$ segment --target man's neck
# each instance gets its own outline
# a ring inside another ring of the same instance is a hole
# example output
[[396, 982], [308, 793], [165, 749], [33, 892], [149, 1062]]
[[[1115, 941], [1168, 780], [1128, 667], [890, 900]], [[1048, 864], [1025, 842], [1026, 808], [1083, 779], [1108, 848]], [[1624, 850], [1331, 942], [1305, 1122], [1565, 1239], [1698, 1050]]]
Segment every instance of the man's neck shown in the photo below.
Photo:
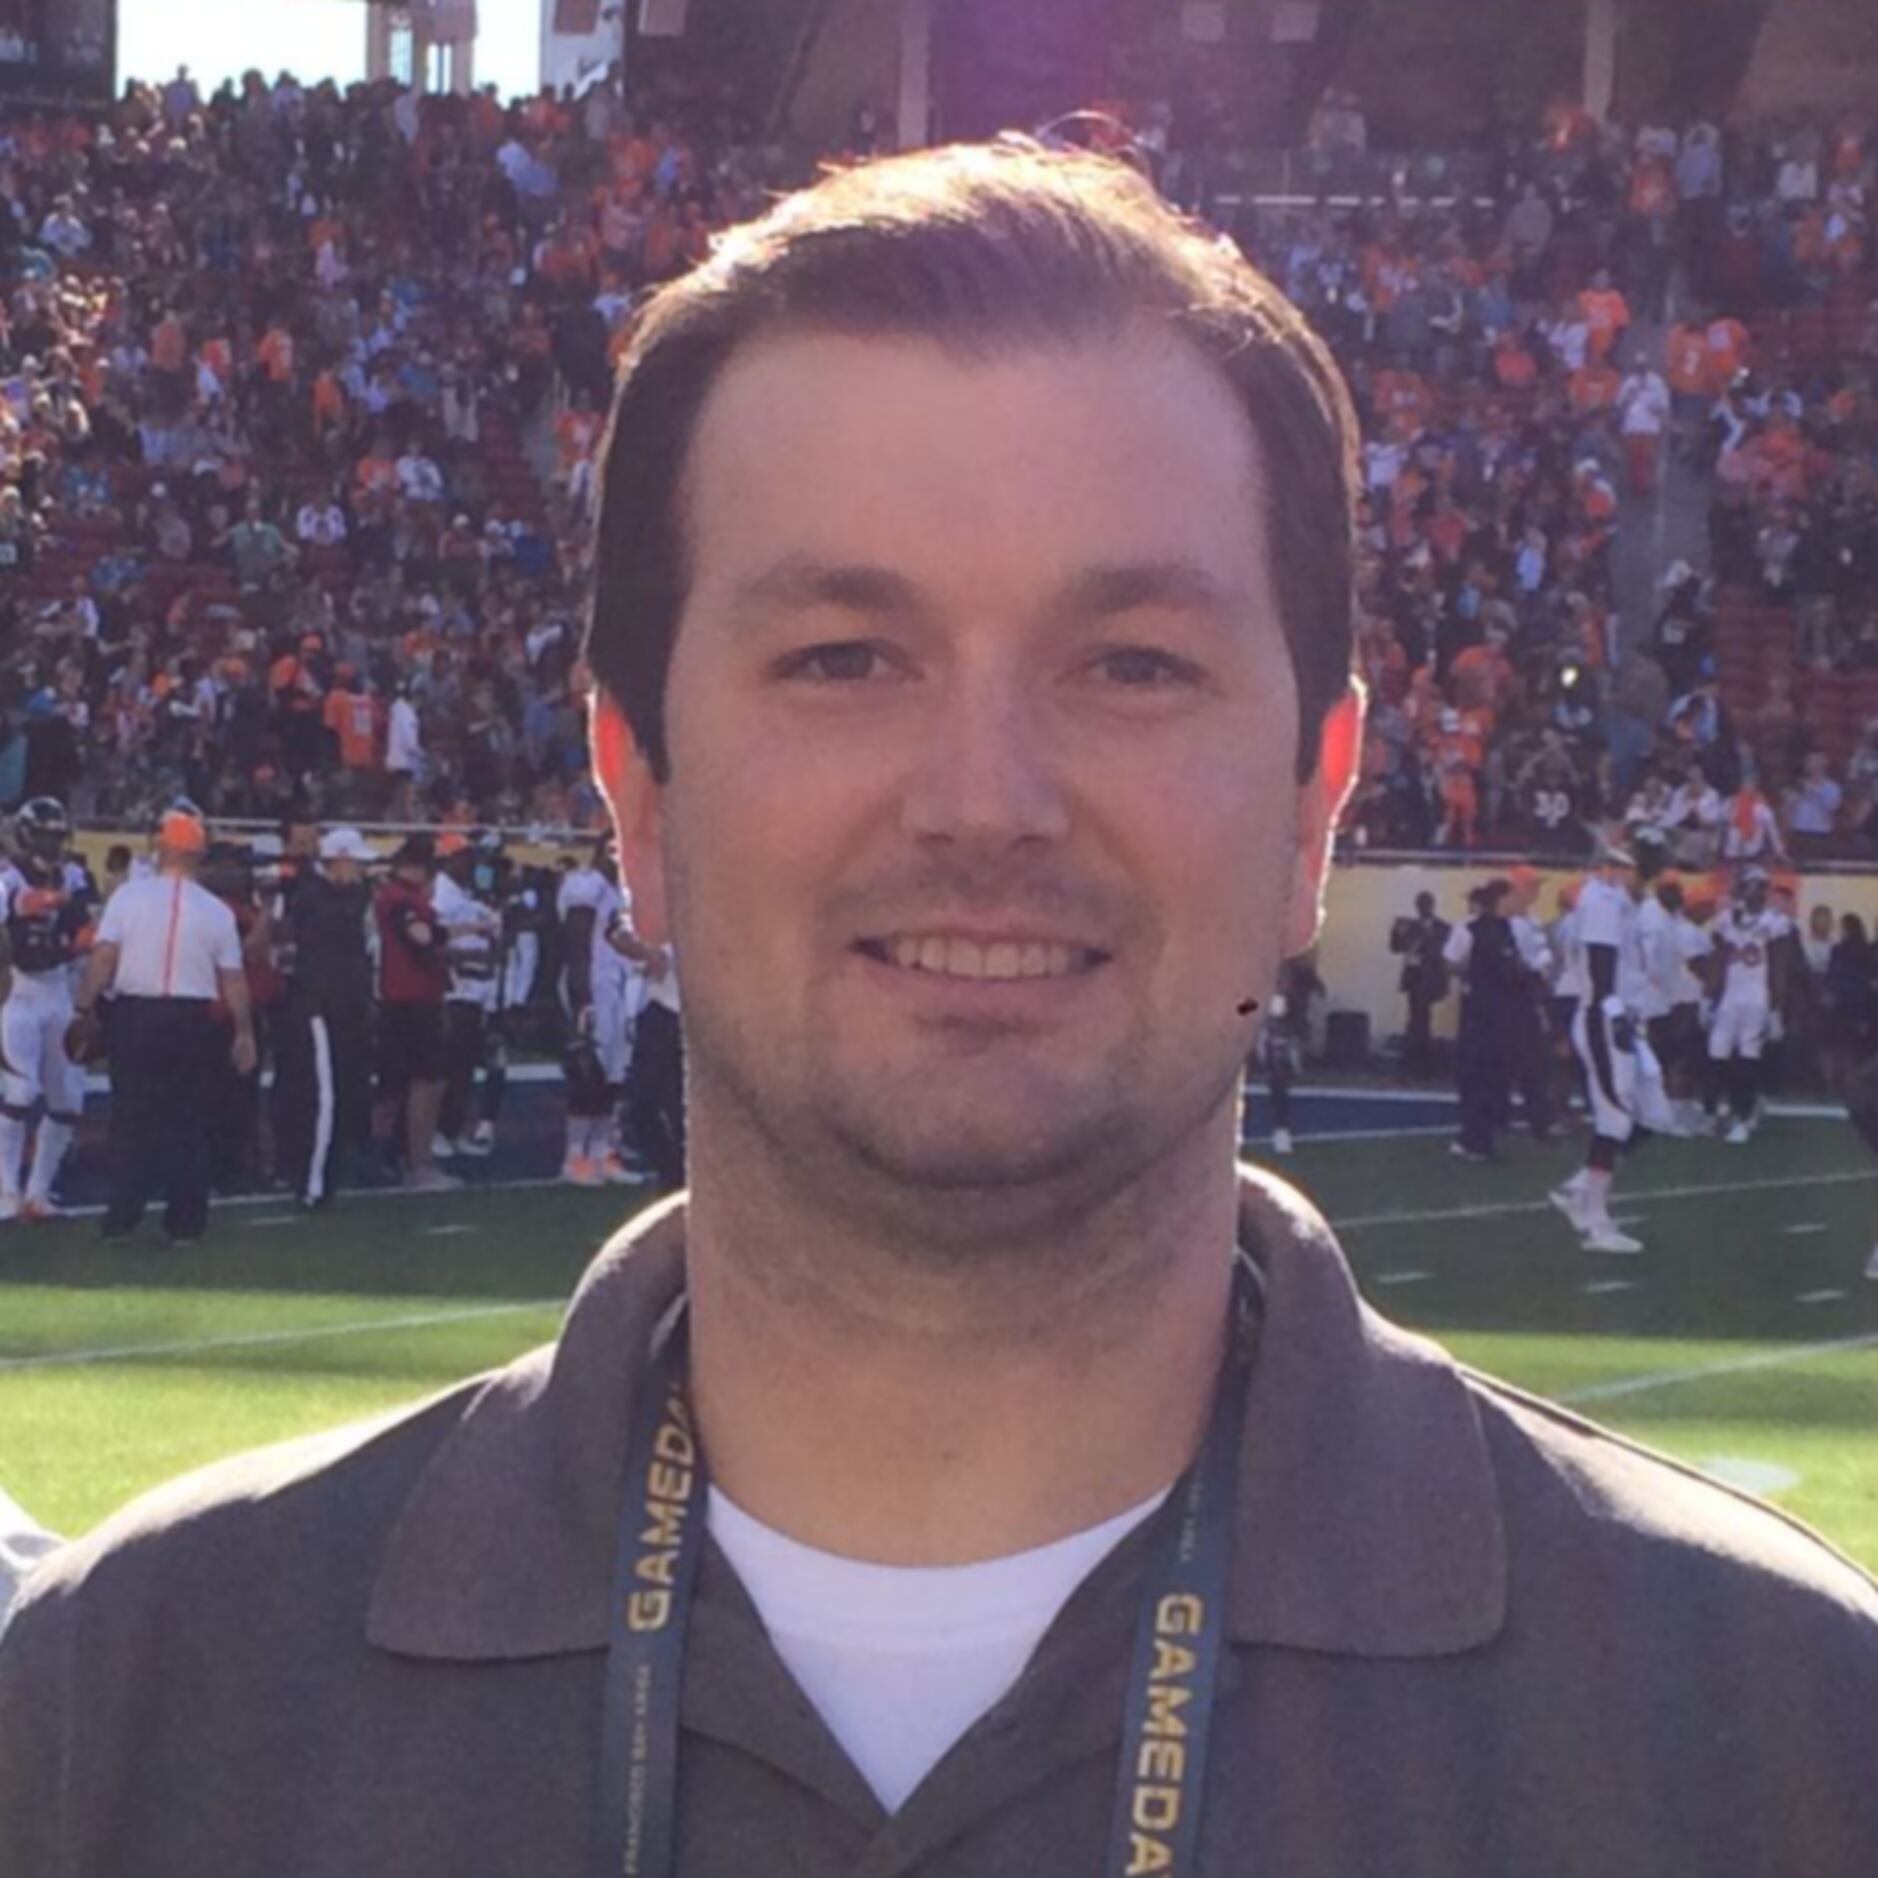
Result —
[[1211, 1405], [1228, 1319], [1237, 1198], [1230, 1148], [1208, 1143], [1211, 1164], [1154, 1176], [1082, 1220], [1058, 1246], [990, 1246], [966, 1262], [922, 1262], [867, 1238], [838, 1213], [804, 1203], [800, 1188], [752, 1175], [747, 1157], [735, 1176], [706, 1149], [695, 1159], [687, 1227], [693, 1385], [704, 1447], [716, 1482], [742, 1509], [802, 1543], [886, 1565], [955, 1565], [1015, 1554], [1092, 1527], [1170, 1486], [1197, 1452]]

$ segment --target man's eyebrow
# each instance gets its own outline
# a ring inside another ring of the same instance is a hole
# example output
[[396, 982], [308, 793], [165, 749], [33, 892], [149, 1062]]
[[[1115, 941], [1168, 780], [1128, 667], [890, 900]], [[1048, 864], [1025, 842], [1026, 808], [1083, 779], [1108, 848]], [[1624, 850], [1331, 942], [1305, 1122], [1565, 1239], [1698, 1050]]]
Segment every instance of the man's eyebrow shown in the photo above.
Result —
[[777, 608], [802, 611], [824, 606], [864, 614], [907, 614], [922, 608], [915, 583], [885, 567], [862, 563], [825, 563], [809, 557], [790, 555], [737, 586], [732, 596], [733, 610]]
[[[1066, 619], [1101, 619], [1148, 607], [1223, 616], [1242, 610], [1243, 598], [1199, 563], [1178, 557], [1093, 565], [1076, 573], [1060, 587], [1050, 603], [1051, 613]], [[889, 568], [867, 563], [826, 563], [809, 556], [789, 555], [735, 587], [731, 602], [733, 611], [830, 608], [868, 615], [914, 615], [928, 610], [917, 583]]]
[[1102, 618], [1150, 607], [1172, 610], [1224, 615], [1240, 611], [1242, 599], [1199, 563], [1184, 559], [1170, 558], [1092, 566], [1076, 575], [1061, 591], [1056, 609], [1071, 618]]

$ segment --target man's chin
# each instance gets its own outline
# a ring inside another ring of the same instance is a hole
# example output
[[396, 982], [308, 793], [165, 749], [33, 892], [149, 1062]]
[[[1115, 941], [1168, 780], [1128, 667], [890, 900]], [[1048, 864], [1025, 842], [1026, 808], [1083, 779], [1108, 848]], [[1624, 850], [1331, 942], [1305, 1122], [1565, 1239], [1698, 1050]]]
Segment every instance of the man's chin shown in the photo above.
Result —
[[982, 1108], [973, 1114], [893, 1116], [879, 1109], [823, 1112], [830, 1139], [845, 1157], [879, 1178], [913, 1193], [953, 1196], [1010, 1194], [1022, 1189], [1059, 1189], [1101, 1179], [1105, 1168], [1110, 1179], [1133, 1131], [1126, 1116], [1099, 1112], [1068, 1115], [1058, 1103], [1004, 1116]]

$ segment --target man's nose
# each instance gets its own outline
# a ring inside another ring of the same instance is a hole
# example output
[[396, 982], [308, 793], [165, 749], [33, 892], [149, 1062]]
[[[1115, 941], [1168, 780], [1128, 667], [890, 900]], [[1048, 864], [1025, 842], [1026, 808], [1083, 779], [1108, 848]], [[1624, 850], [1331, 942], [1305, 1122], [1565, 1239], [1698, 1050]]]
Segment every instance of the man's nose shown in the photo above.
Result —
[[1067, 795], [1063, 785], [1061, 744], [1034, 695], [1017, 674], [1002, 670], [956, 674], [938, 689], [916, 733], [919, 739], [902, 814], [908, 832], [923, 839], [1002, 844], [1061, 840], [1068, 829]]

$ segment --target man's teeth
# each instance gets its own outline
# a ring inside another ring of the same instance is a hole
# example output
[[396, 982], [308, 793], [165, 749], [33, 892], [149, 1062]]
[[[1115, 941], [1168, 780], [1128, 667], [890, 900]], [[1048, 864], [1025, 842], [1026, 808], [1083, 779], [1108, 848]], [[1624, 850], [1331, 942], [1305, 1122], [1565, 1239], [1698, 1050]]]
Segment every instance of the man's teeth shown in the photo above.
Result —
[[1016, 979], [1062, 976], [1081, 968], [1087, 955], [1079, 949], [1058, 944], [995, 942], [988, 945], [965, 939], [915, 935], [896, 937], [887, 947], [893, 963], [900, 968], [966, 978]]

